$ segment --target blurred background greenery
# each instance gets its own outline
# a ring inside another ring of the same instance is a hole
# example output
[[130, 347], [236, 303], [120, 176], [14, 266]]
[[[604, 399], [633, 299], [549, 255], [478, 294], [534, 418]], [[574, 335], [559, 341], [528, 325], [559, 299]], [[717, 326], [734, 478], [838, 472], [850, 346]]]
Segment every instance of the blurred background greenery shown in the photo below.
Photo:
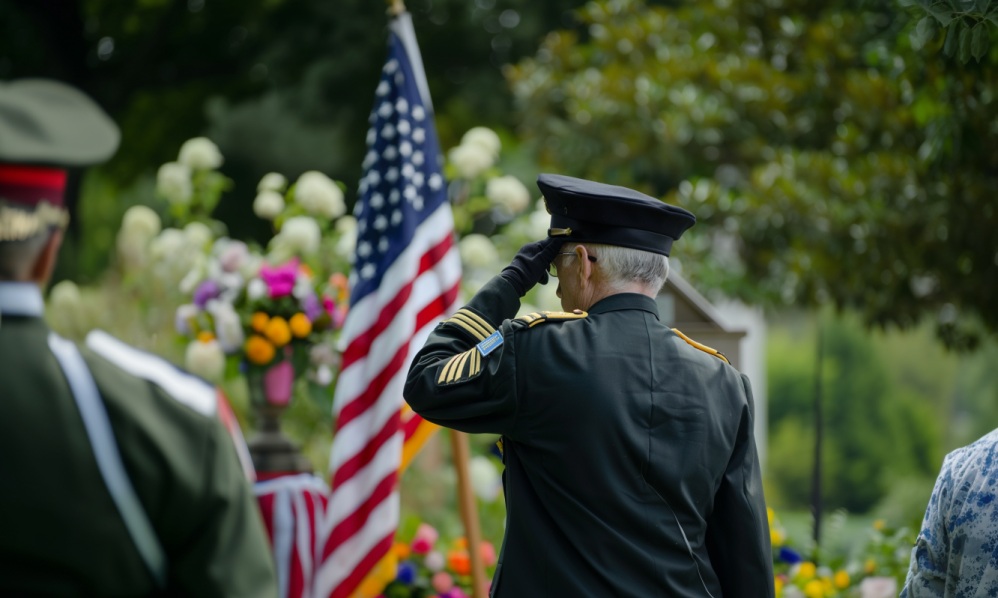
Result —
[[[766, 309], [769, 440], [766, 487], [773, 507], [805, 516], [810, 503], [815, 388], [824, 389], [823, 507], [916, 528], [943, 455], [993, 428], [998, 420], [998, 344], [997, 152], [998, 48], [992, 46], [998, 4], [984, 0], [959, 5], [917, 0], [715, 0], [710, 2], [631, 0], [409, 0], [432, 95], [442, 148], [454, 147], [467, 129], [483, 124], [497, 131], [503, 142], [502, 169], [530, 183], [539, 171], [552, 171], [632, 186], [695, 211], [699, 221], [675, 256], [684, 276], [709, 298], [732, 297]], [[385, 4], [370, 0], [136, 0], [5, 0], [0, 3], [0, 79], [43, 75], [68, 81], [87, 91], [111, 112], [124, 131], [122, 148], [108, 165], [76, 178], [75, 224], [57, 276], [94, 284], [113, 276], [115, 232], [127, 207], [141, 203], [166, 213], [154, 192], [155, 171], [189, 137], [208, 135], [226, 156], [222, 171], [235, 182], [216, 212], [234, 237], [262, 239], [269, 230], [250, 210], [260, 176], [274, 170], [290, 178], [313, 168], [348, 183], [348, 204], [361, 170], [368, 111], [385, 52]], [[414, 465], [403, 483], [412, 511], [446, 529], [453, 526], [453, 478], [445, 470], [447, 443], [440, 442], [431, 465]], [[153, 305], [131, 305], [128, 297], [98, 297], [124, 340], [169, 351], [169, 342], [148, 334], [171, 321]], [[322, 464], [328, 439], [313, 439], [330, 425], [328, 413], [312, 404], [291, 418]], [[483, 507], [490, 537], [502, 536], [500, 507]], [[821, 380], [815, 381], [819, 337], [823, 348]], [[494, 439], [481, 439], [477, 451], [484, 454]]]

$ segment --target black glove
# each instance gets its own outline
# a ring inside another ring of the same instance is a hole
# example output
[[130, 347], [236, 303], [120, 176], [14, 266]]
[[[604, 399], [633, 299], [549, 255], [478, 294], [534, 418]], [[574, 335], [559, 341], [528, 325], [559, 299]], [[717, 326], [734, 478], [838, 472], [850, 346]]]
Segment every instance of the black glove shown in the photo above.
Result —
[[536, 283], [545, 284], [548, 279], [547, 269], [558, 253], [564, 240], [549, 237], [540, 241], [529, 243], [523, 246], [514, 257], [509, 266], [503, 269], [499, 275], [512, 285], [520, 297], [524, 296]]

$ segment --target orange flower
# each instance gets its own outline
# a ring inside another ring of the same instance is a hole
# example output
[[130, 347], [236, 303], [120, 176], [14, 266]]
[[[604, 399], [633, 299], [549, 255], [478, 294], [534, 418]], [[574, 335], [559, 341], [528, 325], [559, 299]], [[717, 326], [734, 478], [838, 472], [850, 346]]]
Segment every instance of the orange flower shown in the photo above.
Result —
[[289, 322], [291, 333], [297, 338], [303, 338], [312, 332], [312, 324], [308, 317], [303, 313], [297, 313], [291, 318]]
[[197, 334], [197, 340], [203, 343], [207, 343], [215, 339], [215, 335], [208, 331], [203, 331]]
[[244, 348], [248, 360], [252, 363], [258, 365], [264, 365], [270, 363], [273, 359], [275, 355], [275, 347], [266, 339], [258, 335], [251, 335], [246, 342]]
[[396, 542], [393, 546], [393, 551], [399, 560], [404, 560], [409, 557], [411, 552], [408, 545], [403, 542]]
[[281, 347], [287, 344], [291, 339], [291, 331], [286, 320], [278, 315], [269, 320], [264, 331], [265, 336], [277, 347]]
[[447, 557], [448, 566], [453, 572], [459, 575], [470, 575], [471, 571], [471, 567], [470, 558], [467, 552], [463, 550], [453, 550], [448, 553], [448, 559]]
[[252, 315], [251, 322], [251, 326], [253, 330], [263, 334], [270, 319], [269, 315], [263, 312], [256, 312]]

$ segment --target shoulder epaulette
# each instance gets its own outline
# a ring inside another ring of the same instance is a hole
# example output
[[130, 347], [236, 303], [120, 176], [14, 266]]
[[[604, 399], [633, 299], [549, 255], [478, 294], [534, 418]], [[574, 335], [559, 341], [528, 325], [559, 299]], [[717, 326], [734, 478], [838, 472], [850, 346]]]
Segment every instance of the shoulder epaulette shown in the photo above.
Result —
[[715, 349], [702, 344], [690, 338], [676, 328], [672, 328], [673, 332], [687, 343], [697, 349], [720, 359], [726, 363], [730, 364], [730, 361], [722, 353]]
[[516, 318], [516, 321], [527, 323], [528, 328], [546, 322], [585, 319], [589, 314], [582, 310], [574, 310], [573, 312], [551, 311], [534, 312]]
[[495, 328], [487, 321], [479, 315], [472, 311], [466, 308], [462, 308], [449, 318], [443, 321], [443, 323], [450, 323], [458, 326], [473, 336], [476, 340], [481, 341], [488, 337], [495, 332]]

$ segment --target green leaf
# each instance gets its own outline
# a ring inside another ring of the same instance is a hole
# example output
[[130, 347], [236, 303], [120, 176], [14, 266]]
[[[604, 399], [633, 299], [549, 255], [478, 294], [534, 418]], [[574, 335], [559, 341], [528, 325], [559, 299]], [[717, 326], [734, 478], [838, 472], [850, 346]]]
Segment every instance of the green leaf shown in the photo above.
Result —
[[947, 33], [943, 48], [944, 54], [949, 57], [953, 57], [955, 54], [958, 47], [958, 42], [962, 25], [962, 21], [957, 21], [947, 29]]
[[935, 3], [926, 7], [926, 10], [938, 21], [941, 26], [946, 27], [955, 19], [955, 13], [950, 9], [941, 3]]
[[989, 44], [989, 35], [987, 26], [982, 22], [976, 25], [972, 31], [971, 52], [977, 62], [980, 62], [981, 59], [987, 52]]
[[970, 49], [971, 45], [971, 29], [965, 27], [961, 31], [959, 40], [958, 59], [963, 63], [968, 63], [971, 55]]
[[935, 27], [935, 20], [931, 17], [925, 15], [917, 24], [911, 36], [911, 41], [913, 48], [917, 50], [922, 48], [933, 36]]
[[899, 5], [903, 7], [910, 7], [915, 6], [918, 4], [918, 0], [899, 0]]
[[988, 11], [988, 7], [990, 3], [990, 0], [975, 0], [975, 4], [977, 11], [983, 14]]

